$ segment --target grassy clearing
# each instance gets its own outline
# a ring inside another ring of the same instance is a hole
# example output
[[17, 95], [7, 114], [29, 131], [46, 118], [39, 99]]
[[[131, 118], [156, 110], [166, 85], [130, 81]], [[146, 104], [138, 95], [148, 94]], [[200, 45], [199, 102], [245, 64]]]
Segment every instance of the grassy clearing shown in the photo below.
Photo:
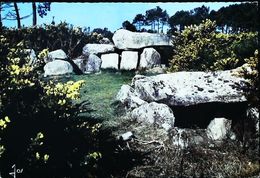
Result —
[[89, 101], [91, 105], [91, 109], [93, 109], [94, 110], [93, 115], [98, 118], [109, 119], [113, 119], [115, 116], [113, 112], [113, 109], [111, 105], [117, 93], [123, 84], [128, 84], [132, 81], [131, 80], [135, 74], [131, 72], [117, 72], [101, 71], [103, 72], [99, 74], [77, 75], [73, 75], [68, 78], [68, 80], [78, 81], [79, 80], [85, 80], [86, 84], [82, 87], [81, 92], [81, 101], [87, 100]]

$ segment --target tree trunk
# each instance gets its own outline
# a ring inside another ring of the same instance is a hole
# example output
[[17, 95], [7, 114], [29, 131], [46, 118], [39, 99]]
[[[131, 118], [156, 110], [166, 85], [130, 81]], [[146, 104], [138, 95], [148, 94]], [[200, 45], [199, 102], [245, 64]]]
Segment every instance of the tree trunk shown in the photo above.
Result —
[[184, 25], [182, 24], [180, 24], [180, 31], [181, 33], [184, 29]]
[[36, 7], [36, 3], [34, 2], [32, 2], [33, 18], [33, 25], [34, 27], [37, 23], [37, 16]]
[[164, 32], [163, 31], [164, 23], [162, 23], [162, 25], [161, 30], [163, 34]]
[[1, 9], [1, 4], [0, 6], [0, 29], [2, 26], [2, 22]]
[[2, 18], [1, 14], [2, 8], [2, 2], [0, 2], [0, 29], [2, 26]]
[[16, 14], [17, 24], [17, 26], [20, 30], [21, 26], [21, 22], [20, 19], [21, 21], [20, 17], [19, 10], [16, 2], [14, 2], [14, 6]]
[[160, 20], [158, 20], [158, 25], [157, 23], [158, 27], [157, 25], [158, 31], [159, 34], [160, 26]]
[[228, 26], [226, 26], [225, 32], [227, 35]]

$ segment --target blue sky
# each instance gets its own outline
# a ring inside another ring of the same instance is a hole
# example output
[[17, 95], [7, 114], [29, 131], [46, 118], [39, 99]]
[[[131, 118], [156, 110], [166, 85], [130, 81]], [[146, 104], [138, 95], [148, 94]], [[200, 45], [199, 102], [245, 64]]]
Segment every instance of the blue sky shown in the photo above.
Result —
[[[61, 21], [65, 21], [75, 26], [84, 27], [88, 27], [92, 30], [95, 28], [102, 28], [106, 27], [113, 32], [121, 27], [123, 21], [128, 20], [131, 22], [137, 13], [145, 14], [145, 11], [159, 6], [164, 10], [166, 10], [171, 17], [176, 11], [185, 10], [191, 10], [197, 7], [204, 5], [211, 8], [209, 10], [217, 10], [224, 6], [229, 6], [229, 5], [238, 3], [240, 2], [215, 2], [211, 3], [207, 2], [200, 2], [178, 3], [169, 3], [171, 2], [163, 3], [64, 3], [66, 2], [60, 3], [56, 2], [51, 4], [51, 10], [43, 19], [38, 16], [38, 20], [37, 24], [41, 24], [43, 23], [50, 24], [52, 21], [52, 17], [55, 16], [55, 22], [58, 23]], [[18, 7], [20, 8], [21, 17], [32, 13], [31, 7], [31, 3], [18, 3]], [[5, 20], [3, 22], [5, 26], [12, 27], [16, 27], [16, 21], [9, 21]], [[31, 26], [32, 22], [32, 17], [22, 20], [22, 24], [26, 26]]]

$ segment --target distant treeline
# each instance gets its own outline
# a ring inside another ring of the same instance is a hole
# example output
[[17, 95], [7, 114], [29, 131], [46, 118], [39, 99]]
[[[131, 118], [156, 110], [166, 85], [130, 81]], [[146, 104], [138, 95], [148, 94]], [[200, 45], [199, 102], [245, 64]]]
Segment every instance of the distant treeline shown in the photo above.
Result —
[[210, 11], [209, 8], [204, 6], [196, 8], [190, 11], [180, 11], [176, 12], [173, 16], [169, 18], [169, 24], [172, 29], [176, 29], [177, 25], [181, 31], [185, 28], [183, 27], [193, 24], [198, 24], [202, 22], [202, 20], [209, 19], [216, 21], [218, 29], [222, 31], [222, 33], [233, 33], [253, 31], [257, 31], [258, 23], [257, 3], [242, 3], [240, 4], [236, 4], [221, 8], [217, 11], [214, 10]]
[[[216, 22], [217, 26], [217, 29], [223, 33], [231, 33], [250, 32], [254, 32], [258, 30], [258, 7], [257, 2], [252, 2], [250, 3], [246, 3], [236, 4], [221, 8], [217, 11], [213, 10], [210, 11], [209, 7], [203, 6], [195, 8], [189, 11], [177, 11], [174, 15], [170, 16], [168, 14], [165, 10], [163, 10], [158, 6], [153, 9], [147, 10], [144, 15], [142, 14], [137, 14], [133, 20], [132, 23], [128, 21], [124, 21], [122, 25], [124, 28], [133, 31], [147, 31], [152, 33], [157, 32], [163, 31], [163, 25], [169, 25], [170, 29], [168, 32], [169, 34], [173, 34], [178, 31], [180, 32], [184, 30], [185, 26], [196, 25], [200, 24], [204, 20], [209, 19]], [[147, 30], [146, 26], [151, 27], [151, 29]]]

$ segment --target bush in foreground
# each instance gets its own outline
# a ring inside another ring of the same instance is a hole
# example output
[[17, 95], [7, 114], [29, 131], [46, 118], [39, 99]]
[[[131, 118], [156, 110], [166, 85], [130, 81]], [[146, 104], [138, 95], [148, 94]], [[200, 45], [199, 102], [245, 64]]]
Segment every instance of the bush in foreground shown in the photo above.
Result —
[[89, 113], [88, 103], [86, 101], [79, 103], [76, 101], [80, 96], [79, 91], [84, 82], [80, 81], [75, 82], [71, 81], [64, 83], [53, 81], [44, 82], [39, 78], [37, 74], [27, 63], [26, 55], [23, 50], [24, 48], [23, 43], [19, 43], [18, 48], [11, 48], [6, 37], [1, 35], [0, 38], [0, 100], [0, 172], [2, 177], [8, 177], [9, 172], [13, 171], [12, 167], [15, 163], [17, 169], [23, 169], [23, 173], [19, 177], [85, 177], [93, 174], [97, 160], [102, 156], [98, 151], [98, 141], [96, 136], [101, 125], [98, 121], [94, 121], [88, 116], [78, 116], [82, 113]]

